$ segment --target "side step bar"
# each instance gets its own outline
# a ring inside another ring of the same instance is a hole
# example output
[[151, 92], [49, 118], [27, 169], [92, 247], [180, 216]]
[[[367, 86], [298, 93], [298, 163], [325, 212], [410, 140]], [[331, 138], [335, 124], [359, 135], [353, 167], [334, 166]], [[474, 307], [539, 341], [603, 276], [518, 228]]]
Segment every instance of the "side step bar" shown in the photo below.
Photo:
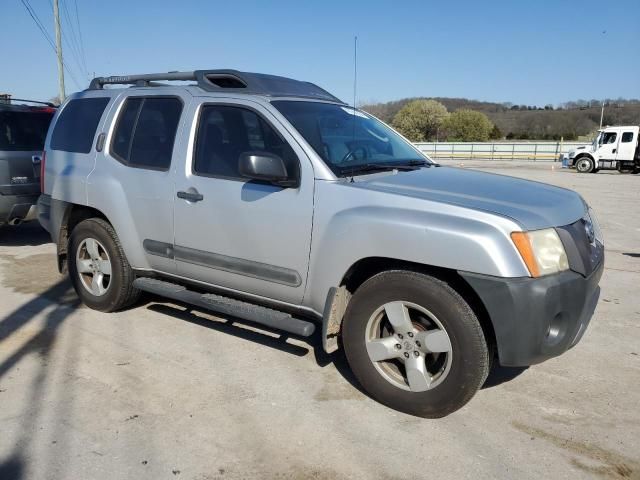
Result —
[[174, 300], [197, 306], [207, 310], [247, 320], [279, 330], [305, 337], [311, 336], [315, 330], [315, 323], [295, 318], [287, 313], [261, 306], [214, 294], [202, 294], [188, 289], [184, 286], [156, 279], [140, 277], [132, 283], [138, 289]]

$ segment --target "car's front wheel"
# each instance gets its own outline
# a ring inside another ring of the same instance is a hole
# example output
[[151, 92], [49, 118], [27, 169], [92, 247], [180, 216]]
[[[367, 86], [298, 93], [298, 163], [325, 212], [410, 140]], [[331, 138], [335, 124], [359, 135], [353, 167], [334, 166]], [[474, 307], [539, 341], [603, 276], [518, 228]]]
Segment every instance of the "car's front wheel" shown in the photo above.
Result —
[[114, 229], [108, 222], [100, 218], [92, 218], [80, 222], [73, 230], [69, 241], [68, 258], [69, 273], [70, 279], [78, 295], [84, 304], [95, 310], [110, 312], [122, 309], [134, 303], [140, 295], [140, 291], [133, 287], [134, 274], [127, 260]]
[[365, 282], [354, 294], [348, 306], [342, 326], [342, 339], [348, 361], [358, 381], [373, 398], [394, 409], [422, 417], [435, 418], [444, 416], [460, 408], [470, 400], [486, 379], [490, 363], [488, 346], [480, 323], [466, 301], [448, 284], [433, 277], [412, 271], [388, 271], [376, 275]]
[[578, 173], [591, 173], [594, 169], [594, 162], [589, 156], [584, 156], [579, 158], [576, 162], [576, 169]]

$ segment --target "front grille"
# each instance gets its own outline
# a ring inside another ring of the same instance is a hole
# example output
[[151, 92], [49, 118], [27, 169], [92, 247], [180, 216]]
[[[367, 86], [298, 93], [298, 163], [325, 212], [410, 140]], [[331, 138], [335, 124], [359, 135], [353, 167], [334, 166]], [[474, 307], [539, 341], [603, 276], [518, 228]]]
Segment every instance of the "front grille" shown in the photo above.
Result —
[[604, 255], [604, 247], [598, 239], [594, 239], [592, 243], [589, 238], [589, 227], [590, 220], [583, 218], [569, 225], [555, 228], [565, 248], [569, 263], [570, 269], [585, 276], [589, 276], [598, 266], [603, 259]]

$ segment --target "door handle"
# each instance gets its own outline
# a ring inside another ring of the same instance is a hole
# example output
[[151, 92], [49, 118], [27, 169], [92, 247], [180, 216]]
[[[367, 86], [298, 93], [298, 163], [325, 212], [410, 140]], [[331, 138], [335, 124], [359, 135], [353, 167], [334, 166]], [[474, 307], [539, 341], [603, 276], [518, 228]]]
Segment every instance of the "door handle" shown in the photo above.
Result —
[[613, 149], [612, 153], [616, 153], [616, 150], [618, 149]]
[[194, 191], [178, 191], [177, 193], [177, 197], [191, 202], [195, 202], [202, 201], [204, 197], [203, 196], [203, 195], [198, 192], [194, 188]]

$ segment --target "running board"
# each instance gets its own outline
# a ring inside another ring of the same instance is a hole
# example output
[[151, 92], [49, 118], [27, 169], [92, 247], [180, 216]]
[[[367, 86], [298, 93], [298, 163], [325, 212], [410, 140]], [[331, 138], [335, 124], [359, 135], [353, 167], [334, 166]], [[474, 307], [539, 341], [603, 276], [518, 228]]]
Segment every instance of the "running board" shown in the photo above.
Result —
[[133, 286], [141, 290], [174, 300], [197, 306], [210, 311], [243, 319], [300, 336], [309, 337], [314, 333], [315, 323], [295, 318], [287, 313], [261, 306], [210, 293], [202, 294], [188, 289], [180, 285], [152, 278], [141, 277], [134, 280]]

